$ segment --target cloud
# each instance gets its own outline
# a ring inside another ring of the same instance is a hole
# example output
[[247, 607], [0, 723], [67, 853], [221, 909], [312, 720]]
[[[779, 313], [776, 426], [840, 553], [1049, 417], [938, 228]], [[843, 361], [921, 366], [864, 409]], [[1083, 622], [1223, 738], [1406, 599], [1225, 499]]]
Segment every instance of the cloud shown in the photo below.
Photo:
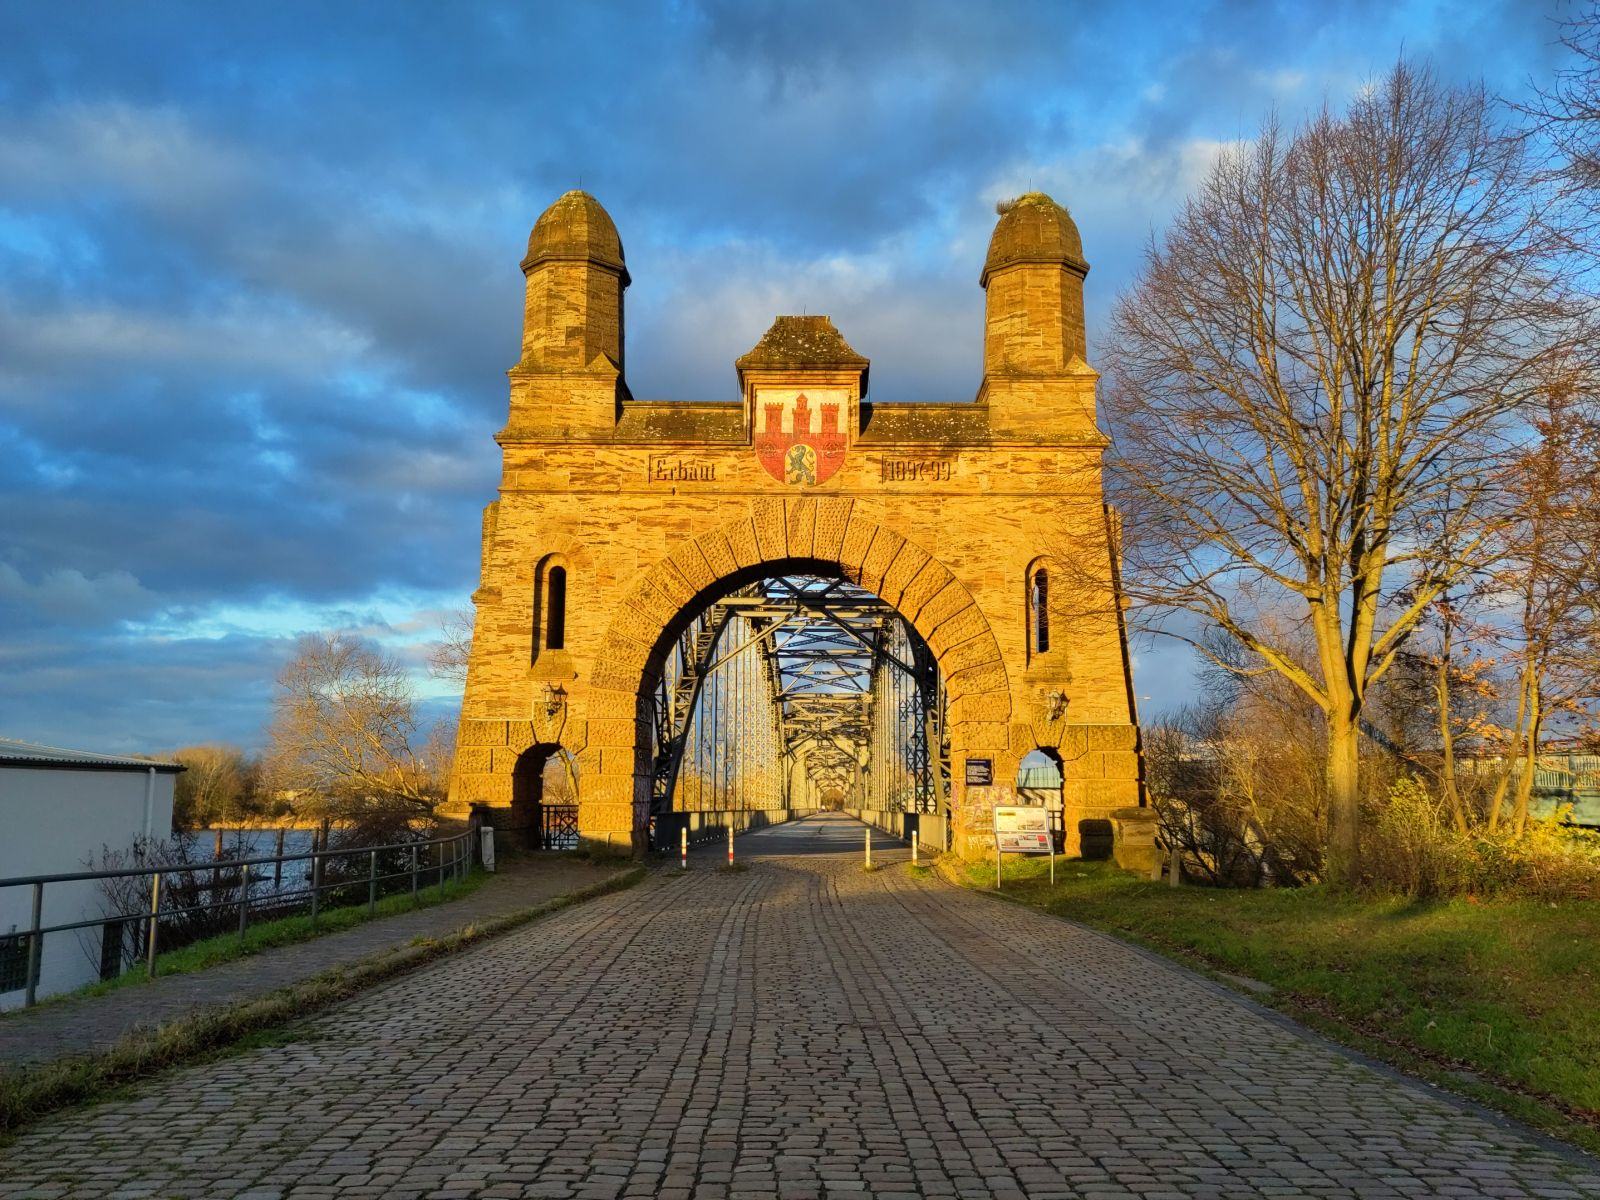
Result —
[[96, 627], [143, 618], [161, 609], [161, 599], [149, 591], [130, 573], [121, 569], [90, 576], [72, 568], [55, 568], [34, 579], [28, 579], [15, 567], [0, 561], [0, 612], [11, 610], [14, 630], [43, 622], [47, 618], [51, 625], [72, 625]]
[[473, 587], [480, 507], [495, 489], [507, 367], [517, 358], [522, 246], [538, 212], [581, 178], [618, 220], [635, 282], [628, 296], [629, 378], [638, 396], [731, 399], [733, 363], [779, 312], [827, 312], [872, 364], [876, 399], [967, 399], [978, 385], [983, 299], [976, 282], [999, 198], [1039, 186], [1073, 209], [1089, 251], [1091, 333], [1156, 231], [1215, 157], [1275, 106], [1289, 119], [1342, 96], [1401, 52], [1432, 56], [1444, 73], [1512, 90], [1554, 63], [1548, 4], [1501, 0], [1442, 16], [1427, 2], [1316, 6], [1216, 2], [1172, 7], [1152, 21], [1148, 5], [760, 3], [702, 0], [649, 7], [290, 3], [153, 9], [58, 5], [10, 9], [0, 41], [0, 526], [0, 730], [124, 749], [251, 735], [265, 717], [271, 676], [294, 629], [309, 621], [358, 624], [420, 664], [419, 612], [454, 607]]

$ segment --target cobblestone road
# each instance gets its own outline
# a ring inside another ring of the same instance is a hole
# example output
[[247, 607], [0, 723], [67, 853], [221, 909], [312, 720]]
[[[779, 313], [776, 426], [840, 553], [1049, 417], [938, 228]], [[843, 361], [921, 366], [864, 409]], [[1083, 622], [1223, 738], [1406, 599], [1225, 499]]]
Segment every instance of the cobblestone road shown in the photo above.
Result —
[[1098, 935], [892, 869], [865, 874], [854, 852], [859, 827], [816, 820], [740, 840], [750, 871], [697, 869], [575, 908], [376, 990], [298, 1028], [291, 1041], [163, 1076], [126, 1097], [46, 1121], [0, 1151], [0, 1195], [169, 1197], [1070, 1196], [1600, 1197], [1596, 1165], [1351, 1061], [1180, 970]]

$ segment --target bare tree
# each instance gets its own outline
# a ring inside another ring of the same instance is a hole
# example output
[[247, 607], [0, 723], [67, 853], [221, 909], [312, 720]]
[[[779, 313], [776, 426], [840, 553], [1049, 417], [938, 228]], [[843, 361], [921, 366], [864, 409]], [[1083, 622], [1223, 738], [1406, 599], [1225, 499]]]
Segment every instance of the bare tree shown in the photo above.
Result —
[[1537, 135], [1549, 155], [1542, 178], [1555, 184], [1562, 199], [1570, 204], [1572, 245], [1593, 259], [1600, 258], [1600, 162], [1600, 3], [1587, 0], [1572, 7], [1560, 25], [1560, 42], [1571, 54], [1568, 65], [1559, 70], [1550, 84], [1535, 89], [1532, 100], [1515, 104], [1516, 109], [1531, 119], [1530, 133]]
[[474, 626], [474, 611], [467, 608], [459, 608], [447, 614], [440, 622], [440, 640], [434, 644], [429, 653], [429, 670], [434, 677], [465, 684]]
[[299, 807], [319, 810], [318, 815], [346, 815], [376, 803], [398, 805], [426, 817], [441, 798], [437, 775], [419, 746], [413, 687], [403, 665], [369, 643], [346, 633], [306, 635], [279, 675], [268, 762], [274, 783], [307, 799]]
[[[1126, 587], [1156, 628], [1184, 637], [1184, 611], [1220, 627], [1314, 702], [1327, 722], [1328, 874], [1349, 878], [1359, 850], [1360, 722], [1369, 689], [1388, 669], [1423, 613], [1487, 548], [1480, 503], [1492, 490], [1497, 435], [1534, 387], [1529, 366], [1569, 339], [1572, 311], [1542, 210], [1529, 199], [1526, 148], [1502, 126], [1482, 88], [1448, 89], [1426, 72], [1401, 63], [1338, 114], [1325, 110], [1289, 137], [1269, 120], [1253, 143], [1221, 156], [1162, 242], [1149, 246], [1141, 272], [1114, 313], [1109, 407], [1114, 439], [1114, 481], [1127, 514]], [[1301, 663], [1262, 618], [1287, 603], [1300, 607], [1316, 651]]]
[[187, 769], [177, 777], [174, 800], [174, 826], [182, 830], [204, 828], [217, 822], [242, 820], [253, 814], [257, 791], [258, 763], [238, 747], [219, 744], [207, 744], [180, 748], [169, 756]]
[[1535, 443], [1517, 458], [1506, 479], [1514, 518], [1503, 528], [1503, 550], [1492, 578], [1501, 594], [1510, 601], [1513, 615], [1499, 630], [1516, 672], [1515, 712], [1505, 732], [1507, 770], [1502, 775], [1486, 815], [1491, 830], [1500, 824], [1510, 778], [1517, 779], [1511, 819], [1515, 833], [1525, 832], [1541, 743], [1552, 722], [1580, 714], [1600, 693], [1600, 636], [1596, 609], [1600, 570], [1596, 563], [1595, 523], [1600, 500], [1600, 432], [1588, 415], [1580, 378], [1567, 371], [1548, 372], [1531, 420]]

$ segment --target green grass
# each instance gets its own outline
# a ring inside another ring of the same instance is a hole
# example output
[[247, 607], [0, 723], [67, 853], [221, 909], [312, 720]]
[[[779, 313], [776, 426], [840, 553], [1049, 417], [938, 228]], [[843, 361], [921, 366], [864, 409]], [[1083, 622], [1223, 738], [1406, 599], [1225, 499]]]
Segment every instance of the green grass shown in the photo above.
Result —
[[246, 1002], [205, 1009], [158, 1027], [137, 1029], [101, 1052], [0, 1073], [0, 1144], [25, 1124], [64, 1107], [116, 1097], [136, 1081], [172, 1067], [253, 1047], [279, 1043], [293, 1032], [288, 1025], [389, 978], [582, 901], [631, 887], [645, 877], [645, 869], [636, 867], [564, 895], [436, 938], [418, 938], [406, 946], [381, 952]]
[[[488, 873], [475, 867], [464, 880], [420, 889], [416, 903], [408, 892], [379, 898], [370, 917], [365, 902], [323, 910], [314, 925], [308, 913], [247, 926], [243, 940], [235, 933], [218, 935], [157, 956], [156, 969], [157, 976], [188, 973], [203, 970], [275, 947], [298, 943], [362, 924], [367, 921], [457, 900], [477, 890], [489, 877]], [[149, 982], [142, 962], [119, 976], [50, 998], [46, 1003], [72, 997], [92, 996]]]
[[[1333, 1036], [1595, 1150], [1600, 1145], [1600, 903], [1456, 899], [1425, 902], [1367, 897], [1320, 887], [1251, 891], [1169, 886], [1127, 874], [1106, 863], [1058, 862], [1056, 887], [1049, 887], [1045, 860], [1011, 860], [1006, 866], [1004, 896], [1118, 935], [1204, 968], [1265, 982], [1274, 990], [1263, 999]], [[992, 864], [959, 868], [960, 883], [993, 891]]]

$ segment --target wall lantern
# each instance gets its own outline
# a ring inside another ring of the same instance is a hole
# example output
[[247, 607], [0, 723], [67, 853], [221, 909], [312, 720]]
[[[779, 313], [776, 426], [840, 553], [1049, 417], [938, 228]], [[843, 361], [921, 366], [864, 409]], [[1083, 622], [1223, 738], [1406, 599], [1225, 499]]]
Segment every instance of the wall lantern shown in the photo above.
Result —
[[566, 691], [561, 684], [545, 683], [545, 712], [548, 717], [553, 717], [564, 707], [567, 697]]

